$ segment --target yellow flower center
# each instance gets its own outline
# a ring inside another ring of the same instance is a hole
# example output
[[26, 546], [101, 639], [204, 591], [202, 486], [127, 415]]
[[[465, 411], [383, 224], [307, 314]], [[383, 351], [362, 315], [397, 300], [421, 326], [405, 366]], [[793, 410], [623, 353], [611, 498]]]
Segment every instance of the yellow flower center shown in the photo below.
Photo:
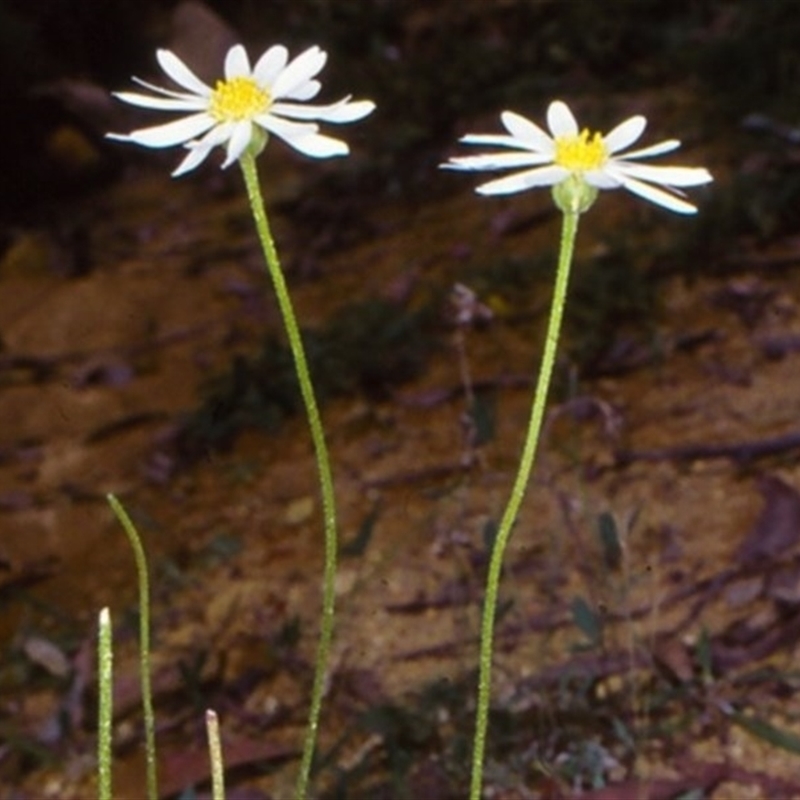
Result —
[[271, 97], [269, 92], [259, 87], [251, 77], [239, 76], [226, 81], [218, 80], [212, 93], [208, 111], [217, 122], [236, 122], [251, 119], [258, 114], [266, 112], [271, 104]]
[[585, 128], [579, 135], [558, 137], [554, 140], [556, 148], [554, 163], [574, 172], [582, 172], [601, 168], [606, 161], [608, 155], [602, 135], [598, 133], [591, 134]]

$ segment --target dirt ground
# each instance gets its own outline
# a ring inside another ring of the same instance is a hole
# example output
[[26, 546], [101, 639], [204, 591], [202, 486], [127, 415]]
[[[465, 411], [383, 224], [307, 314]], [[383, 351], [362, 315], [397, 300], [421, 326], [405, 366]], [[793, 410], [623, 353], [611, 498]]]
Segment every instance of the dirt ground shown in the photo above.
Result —
[[[0, 777], [4, 797], [81, 798], [93, 794], [93, 630], [98, 609], [108, 604], [117, 627], [117, 797], [139, 797], [143, 788], [132, 555], [103, 497], [110, 491], [122, 498], [144, 535], [153, 573], [156, 701], [164, 798], [208, 780], [201, 723], [206, 706], [220, 712], [233, 797], [287, 797], [293, 783], [307, 705], [320, 596], [322, 534], [313, 455], [303, 415], [292, 415], [271, 432], [247, 428], [224, 450], [207, 449], [191, 462], [174, 445], [181, 425], [236, 356], [254, 357], [266, 332], [281, 329], [236, 173], [207, 172], [181, 180], [138, 166], [71, 209], [69, 219], [87, 232], [90, 270], [64, 275], [64, 244], [51, 229], [21, 230], [0, 264], [2, 337], [0, 404], [0, 591], [3, 600]], [[493, 694], [497, 712], [486, 780], [493, 797], [746, 797], [800, 797], [797, 758], [800, 730], [795, 657], [800, 629], [800, 486], [798, 408], [800, 241], [788, 234], [764, 247], [749, 239], [731, 244], [731, 263], [716, 273], [687, 262], [658, 282], [658, 311], [645, 328], [621, 329], [602, 375], [586, 380], [562, 357], [538, 464], [507, 556]], [[471, 176], [448, 176], [459, 187], [428, 204], [387, 197], [365, 211], [352, 242], [303, 251], [309, 234], [286, 208], [315, 186], [315, 169], [273, 146], [260, 165], [276, 234], [302, 327], [321, 328], [347, 302], [377, 298], [409, 313], [425, 304], [438, 308], [442, 322], [425, 364], [412, 378], [381, 392], [352, 391], [324, 402], [323, 416], [335, 472], [341, 543], [335, 647], [322, 728], [317, 791], [329, 797], [458, 796], [466, 784], [478, 623], [488, 535], [504, 508], [525, 430], [549, 293], [547, 279], [500, 291], [474, 286], [493, 318], [459, 331], [447, 325], [447, 290], [483, 265], [553, 252], [559, 229], [546, 192], [490, 202], [473, 195]], [[679, 236], [684, 221], [619, 193], [605, 193], [581, 224], [578, 269], [601, 269], [626, 225], [637, 233], [635, 268], [647, 270], [658, 242]], [[486, 420], [465, 425], [468, 391], [475, 391]], [[681, 163], [706, 163], [693, 151]]]

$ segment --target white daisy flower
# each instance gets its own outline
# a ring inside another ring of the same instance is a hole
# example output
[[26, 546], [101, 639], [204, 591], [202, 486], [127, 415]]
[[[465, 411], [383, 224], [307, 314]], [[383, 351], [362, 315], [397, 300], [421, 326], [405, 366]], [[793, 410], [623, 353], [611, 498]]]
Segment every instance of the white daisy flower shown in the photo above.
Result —
[[681, 142], [673, 139], [626, 153], [621, 152], [639, 139], [646, 126], [646, 118], [636, 115], [622, 122], [605, 135], [580, 129], [571, 111], [563, 101], [553, 101], [546, 112], [550, 136], [533, 122], [511, 111], [504, 112], [500, 118], [509, 135], [468, 134], [460, 142], [511, 148], [520, 152], [490, 154], [452, 158], [441, 167], [460, 170], [496, 170], [532, 167], [505, 177], [493, 180], [478, 186], [476, 192], [485, 195], [499, 195], [519, 192], [533, 187], [556, 186], [571, 178], [577, 178], [594, 190], [622, 188], [675, 212], [687, 214], [695, 213], [697, 208], [681, 198], [685, 196], [680, 188], [706, 184], [713, 180], [707, 169], [691, 167], [653, 166], [638, 163], [634, 160], [661, 155], [679, 147]]
[[327, 54], [315, 45], [289, 62], [287, 49], [281, 45], [272, 46], [258, 60], [252, 70], [244, 47], [238, 44], [230, 48], [225, 58], [224, 75], [212, 88], [199, 79], [178, 56], [168, 50], [158, 50], [156, 56], [162, 69], [183, 91], [161, 88], [134, 77], [136, 83], [155, 94], [151, 95], [129, 92], [118, 92], [114, 95], [129, 104], [152, 109], [189, 113], [180, 119], [164, 124], [136, 130], [128, 134], [106, 134], [110, 138], [155, 148], [183, 145], [190, 151], [172, 174], [178, 176], [196, 168], [216, 145], [227, 148], [223, 168], [237, 160], [251, 144], [257, 152], [271, 133], [297, 150], [316, 159], [348, 154], [349, 148], [345, 142], [319, 133], [319, 126], [314, 120], [336, 123], [351, 122], [367, 116], [376, 108], [370, 100], [352, 101], [349, 96], [329, 105], [311, 105], [303, 103], [317, 96], [322, 86], [316, 77], [326, 63]]

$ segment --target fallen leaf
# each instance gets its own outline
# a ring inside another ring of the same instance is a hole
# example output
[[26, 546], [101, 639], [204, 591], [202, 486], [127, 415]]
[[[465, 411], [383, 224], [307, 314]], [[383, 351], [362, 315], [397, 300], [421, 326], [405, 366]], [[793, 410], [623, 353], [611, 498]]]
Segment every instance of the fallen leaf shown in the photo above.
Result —
[[764, 562], [774, 561], [782, 556], [800, 541], [800, 495], [795, 488], [775, 476], [767, 476], [760, 477], [759, 486], [764, 502], [764, 506], [751, 531], [747, 534], [738, 551], [738, 559], [744, 566], [763, 566]]
[[786, 606], [797, 607], [800, 603], [800, 565], [792, 564], [778, 570], [769, 577], [766, 588], [766, 592], [768, 596]]
[[[173, 750], [162, 748], [159, 767], [160, 797], [170, 797], [210, 779], [210, 771], [208, 750], [204, 748], [191, 749], [183, 747]], [[263, 765], [269, 762], [282, 761], [298, 756], [298, 749], [262, 739], [247, 739], [239, 737], [226, 737], [223, 731], [223, 756], [226, 770], [230, 771], [247, 764], [256, 764]]]
[[672, 679], [680, 683], [689, 683], [694, 678], [694, 666], [692, 658], [685, 645], [677, 639], [672, 638], [658, 640], [654, 648], [653, 654], [656, 664]]
[[53, 642], [43, 637], [35, 636], [30, 636], [23, 641], [22, 649], [28, 659], [55, 677], [63, 678], [70, 674], [71, 669], [70, 662], [62, 650]]
[[764, 586], [764, 579], [762, 575], [751, 576], [734, 582], [725, 590], [725, 598], [729, 607], [732, 609], [740, 608], [748, 604], [760, 596]]

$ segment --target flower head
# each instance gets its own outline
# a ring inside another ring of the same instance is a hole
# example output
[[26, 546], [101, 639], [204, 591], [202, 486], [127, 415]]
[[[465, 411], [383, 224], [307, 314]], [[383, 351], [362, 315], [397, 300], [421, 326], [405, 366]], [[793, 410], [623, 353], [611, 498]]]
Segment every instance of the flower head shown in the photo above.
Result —
[[531, 121], [511, 111], [504, 112], [500, 117], [508, 135], [468, 134], [460, 142], [512, 148], [515, 152], [451, 158], [443, 167], [460, 170], [494, 170], [526, 168], [507, 176], [477, 186], [476, 192], [486, 195], [511, 194], [542, 185], [556, 187], [563, 185], [570, 189], [587, 189], [590, 196], [600, 189], [622, 188], [675, 212], [688, 214], [696, 212], [696, 207], [684, 200], [681, 188], [709, 183], [713, 178], [705, 168], [640, 165], [636, 160], [664, 154], [681, 146], [679, 140], [667, 140], [651, 146], [625, 153], [621, 152], [638, 140], [646, 127], [646, 118], [637, 115], [626, 120], [604, 135], [580, 129], [569, 107], [561, 101], [553, 101], [548, 108], [547, 119], [550, 135]]
[[312, 105], [304, 103], [317, 95], [322, 85], [315, 78], [325, 65], [327, 54], [315, 45], [289, 62], [287, 49], [281, 45], [272, 46], [258, 60], [252, 70], [244, 46], [236, 44], [228, 51], [224, 65], [224, 78], [217, 81], [213, 88], [202, 81], [170, 50], [158, 50], [156, 56], [162, 69], [183, 91], [167, 89], [133, 78], [136, 83], [153, 93], [116, 92], [115, 96], [130, 104], [146, 108], [176, 112], [188, 112], [186, 116], [168, 123], [136, 130], [128, 134], [106, 134], [110, 138], [156, 148], [184, 145], [190, 151], [172, 174], [176, 177], [197, 167], [217, 145], [227, 149], [223, 168], [238, 160], [249, 147], [259, 153], [269, 134], [274, 134], [295, 149], [311, 157], [322, 158], [347, 154], [349, 150], [345, 142], [319, 133], [318, 121], [342, 123], [358, 120], [372, 112], [375, 106], [370, 100], [354, 101], [348, 96], [330, 105]]

